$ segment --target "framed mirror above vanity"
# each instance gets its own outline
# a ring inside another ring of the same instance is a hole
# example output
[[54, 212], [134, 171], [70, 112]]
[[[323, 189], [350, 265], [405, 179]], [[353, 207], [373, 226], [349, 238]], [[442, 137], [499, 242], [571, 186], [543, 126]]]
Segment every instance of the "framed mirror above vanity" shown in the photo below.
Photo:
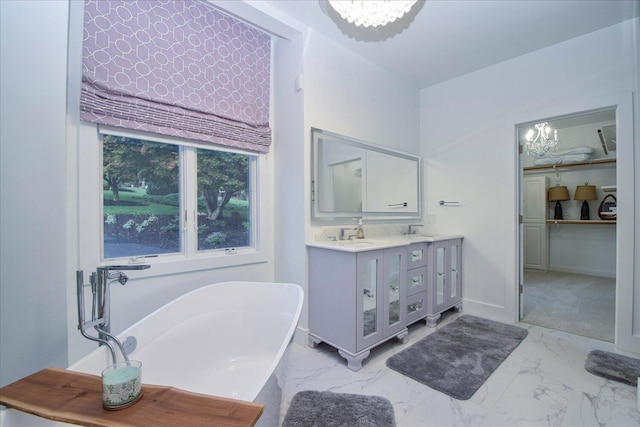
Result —
[[410, 154], [378, 146], [363, 141], [315, 128], [311, 128], [312, 156], [311, 198], [312, 208], [312, 219], [322, 221], [359, 217], [371, 220], [419, 220], [421, 216], [421, 166], [420, 157]]

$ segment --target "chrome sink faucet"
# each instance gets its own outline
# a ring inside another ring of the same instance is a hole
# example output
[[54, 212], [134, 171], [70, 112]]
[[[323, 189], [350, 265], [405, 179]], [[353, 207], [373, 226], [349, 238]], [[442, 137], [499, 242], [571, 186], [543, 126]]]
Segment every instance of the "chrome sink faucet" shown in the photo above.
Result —
[[[364, 239], [363, 218], [353, 218], [358, 221], [358, 225], [354, 228], [340, 228], [340, 240], [345, 240], [345, 238], [352, 240], [353, 238], [360, 239]], [[345, 231], [353, 231], [356, 233], [352, 234], [346, 235]]]
[[[76, 276], [78, 311], [78, 328], [84, 337], [97, 342], [108, 347], [112, 355], [113, 363], [116, 363], [116, 353], [115, 348], [111, 341], [117, 345], [125, 360], [129, 360], [122, 344], [111, 332], [110, 303], [110, 284], [117, 280], [122, 286], [128, 282], [128, 276], [121, 270], [139, 270], [151, 268], [149, 265], [141, 264], [139, 265], [126, 265], [98, 267], [97, 270], [90, 275], [90, 283], [92, 294], [92, 304], [91, 321], [85, 321], [84, 304], [84, 279], [82, 270], [76, 271]], [[86, 330], [92, 327], [99, 333], [97, 337], [88, 334]]]
[[417, 234], [415, 227], [420, 227], [423, 225], [419, 224], [413, 224], [408, 226], [408, 235]]
[[356, 234], [348, 234], [345, 232], [350, 231], [357, 231], [357, 229], [355, 228], [342, 228], [341, 227], [340, 232], [339, 240], [351, 240], [354, 236], [355, 238]]

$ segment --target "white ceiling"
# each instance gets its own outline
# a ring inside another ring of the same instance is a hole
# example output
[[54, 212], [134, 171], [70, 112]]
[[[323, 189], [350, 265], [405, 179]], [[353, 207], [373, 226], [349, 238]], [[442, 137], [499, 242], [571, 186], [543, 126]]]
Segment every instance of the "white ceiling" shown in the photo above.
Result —
[[403, 19], [384, 27], [364, 29], [344, 22], [324, 0], [267, 0], [273, 7], [407, 80], [417, 87], [423, 88], [555, 44], [640, 16], [640, 0], [445, 0], [418, 1]]

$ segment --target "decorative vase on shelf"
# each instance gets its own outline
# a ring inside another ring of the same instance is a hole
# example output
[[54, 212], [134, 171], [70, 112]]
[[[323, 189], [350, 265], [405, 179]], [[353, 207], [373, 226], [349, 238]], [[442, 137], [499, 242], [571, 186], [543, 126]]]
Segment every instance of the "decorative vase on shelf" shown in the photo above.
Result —
[[[602, 201], [599, 207], [598, 212], [600, 219], [605, 220], [616, 220], [617, 216], [617, 202], [616, 197], [611, 194], [605, 196]], [[609, 197], [612, 199], [608, 201]]]

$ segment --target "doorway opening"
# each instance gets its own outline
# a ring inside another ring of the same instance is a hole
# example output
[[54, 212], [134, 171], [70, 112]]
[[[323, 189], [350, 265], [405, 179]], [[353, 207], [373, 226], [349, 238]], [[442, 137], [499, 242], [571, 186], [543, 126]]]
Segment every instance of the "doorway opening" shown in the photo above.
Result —
[[559, 145], [542, 156], [528, 154], [525, 149], [520, 158], [520, 211], [522, 215], [520, 235], [521, 248], [520, 267], [520, 318], [522, 322], [614, 343], [616, 312], [616, 195], [617, 155], [615, 134], [616, 112], [613, 108], [567, 116], [557, 117], [517, 125], [518, 143], [524, 148], [526, 134], [536, 123], [545, 122], [558, 133]]

